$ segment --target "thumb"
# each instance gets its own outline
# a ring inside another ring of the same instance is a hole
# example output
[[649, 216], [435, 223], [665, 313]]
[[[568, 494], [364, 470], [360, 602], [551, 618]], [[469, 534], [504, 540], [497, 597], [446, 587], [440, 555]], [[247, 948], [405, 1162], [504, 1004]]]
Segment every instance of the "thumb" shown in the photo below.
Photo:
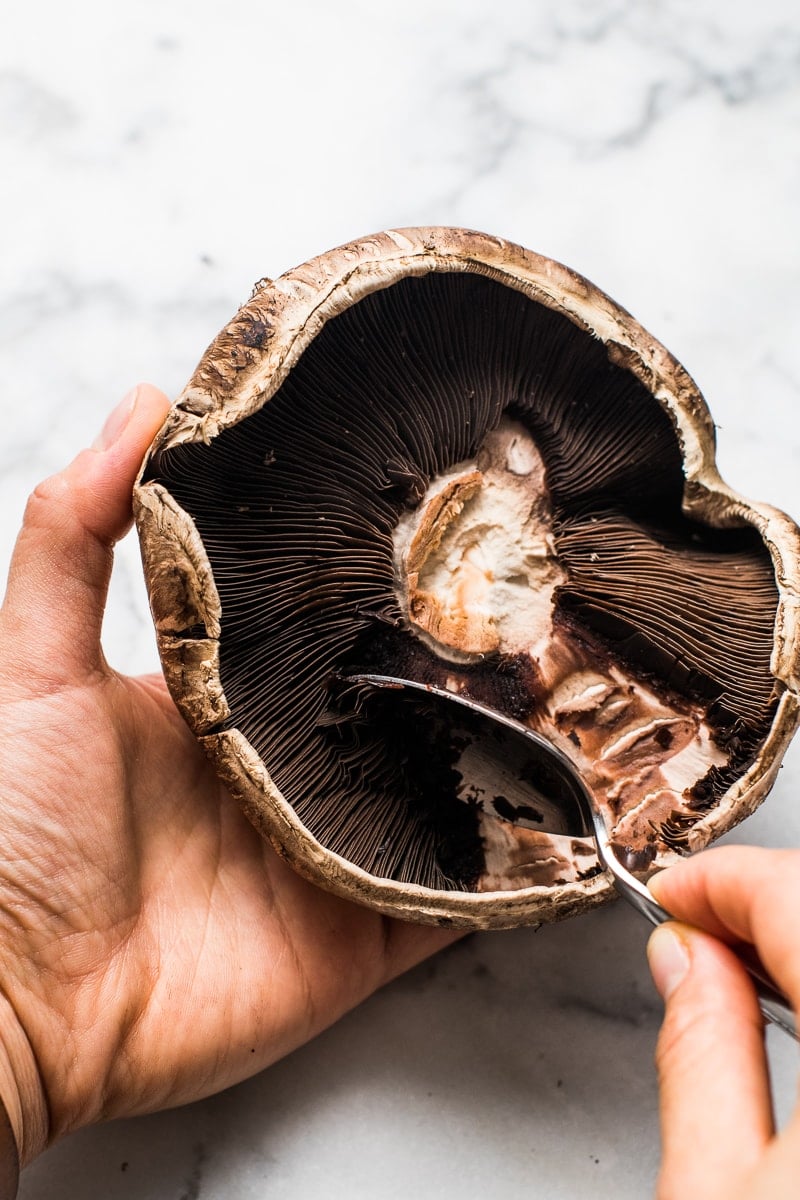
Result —
[[757, 1163], [773, 1133], [772, 1112], [762, 1024], [754, 990], [737, 957], [723, 943], [690, 927], [672, 921], [655, 929], [648, 946], [648, 957], [655, 982], [665, 1001], [666, 1011], [657, 1047], [662, 1135], [662, 1162], [658, 1193], [660, 1200], [702, 1196], [708, 1200], [734, 1195], [738, 1181]]
[[33, 679], [54, 688], [75, 681], [103, 667], [100, 636], [114, 544], [130, 526], [132, 486], [144, 454], [168, 412], [169, 402], [164, 394], [149, 385], [139, 385], [113, 410], [92, 449], [82, 450], [69, 466], [36, 487], [29, 500], [12, 558], [2, 618], [5, 663], [20, 678]]

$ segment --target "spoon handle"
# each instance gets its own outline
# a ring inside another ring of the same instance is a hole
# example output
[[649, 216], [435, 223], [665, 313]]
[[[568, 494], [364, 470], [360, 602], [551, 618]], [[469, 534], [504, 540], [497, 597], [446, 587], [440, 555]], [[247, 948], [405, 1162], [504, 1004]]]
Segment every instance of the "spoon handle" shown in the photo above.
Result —
[[[621, 896], [656, 926], [673, 919], [672, 915], [658, 903], [648, 888], [620, 863], [608, 842], [603, 838], [604, 844], [599, 845], [604, 864], [613, 877], [614, 885]], [[781, 1029], [796, 1040], [800, 1041], [795, 1014], [787, 998], [764, 972], [746, 962], [736, 955], [753, 981], [757, 994], [761, 1011], [766, 1020]]]

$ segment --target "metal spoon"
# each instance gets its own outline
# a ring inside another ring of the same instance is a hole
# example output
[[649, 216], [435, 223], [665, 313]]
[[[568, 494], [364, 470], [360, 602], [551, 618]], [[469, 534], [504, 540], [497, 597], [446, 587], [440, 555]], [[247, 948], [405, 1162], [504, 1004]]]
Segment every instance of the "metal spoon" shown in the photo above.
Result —
[[[503, 794], [495, 797], [493, 811], [502, 819], [544, 832], [594, 837], [601, 866], [611, 875], [616, 891], [655, 926], [673, 919], [638, 878], [619, 860], [605, 817], [592, 792], [570, 760], [539, 733], [485, 705], [438, 687], [403, 678], [366, 673], [346, 676], [348, 682], [363, 683], [375, 688], [424, 693], [428, 698], [468, 710], [468, 739], [458, 767], [466, 764], [472, 779], [495, 784], [487, 793], [501, 789]], [[755, 985], [762, 1014], [769, 1021], [799, 1041], [795, 1015], [788, 1000], [762, 970], [740, 959]]]

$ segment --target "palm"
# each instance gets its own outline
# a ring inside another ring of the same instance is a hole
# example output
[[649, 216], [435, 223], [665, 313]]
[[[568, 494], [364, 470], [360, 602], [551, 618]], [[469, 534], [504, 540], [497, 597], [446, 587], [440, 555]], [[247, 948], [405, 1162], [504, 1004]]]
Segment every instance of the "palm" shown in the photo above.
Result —
[[[255, 833], [223, 790], [171, 703], [159, 678], [131, 680], [110, 674], [51, 698], [27, 695], [7, 709], [17, 742], [35, 743], [38, 759], [52, 764], [51, 773], [38, 773], [34, 789], [14, 793], [9, 813], [9, 839], [14, 847], [14, 870], [4, 873], [0, 893], [15, 960], [24, 968], [13, 1003], [29, 1015], [27, 1029], [44, 1078], [55, 1134], [79, 1121], [167, 1106], [219, 1089], [302, 1043], [403, 965], [392, 954], [391, 924], [300, 881]], [[63, 1037], [64, 1013], [71, 1013], [70, 1037]], [[81, 780], [77, 798], [69, 784]], [[23, 906], [24, 922], [12, 919]]]

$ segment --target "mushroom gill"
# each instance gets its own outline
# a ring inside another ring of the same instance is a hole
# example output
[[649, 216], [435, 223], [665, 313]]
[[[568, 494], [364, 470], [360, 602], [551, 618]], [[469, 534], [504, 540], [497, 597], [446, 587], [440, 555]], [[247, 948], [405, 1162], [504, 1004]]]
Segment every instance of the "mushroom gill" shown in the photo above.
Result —
[[[771, 556], [752, 525], [718, 529], [685, 516], [683, 447], [671, 415], [623, 360], [576, 320], [503, 282], [464, 270], [436, 270], [385, 281], [325, 321], [268, 400], [205, 441], [166, 441], [149, 459], [140, 486], [164, 488], [198, 530], [220, 600], [219, 677], [230, 714], [212, 733], [236, 728], [265, 764], [272, 783], [322, 850], [370, 877], [437, 892], [498, 892], [580, 884], [599, 871], [588, 841], [513, 824], [499, 797], [471, 788], [463, 729], [433, 705], [348, 682], [357, 670], [401, 674], [482, 700], [546, 733], [576, 761], [610, 813], [633, 866], [645, 867], [673, 847], [685, 847], [692, 827], [749, 768], [766, 740], [781, 689], [769, 666], [779, 598]], [[179, 636], [202, 640], [208, 631], [188, 626]]]

